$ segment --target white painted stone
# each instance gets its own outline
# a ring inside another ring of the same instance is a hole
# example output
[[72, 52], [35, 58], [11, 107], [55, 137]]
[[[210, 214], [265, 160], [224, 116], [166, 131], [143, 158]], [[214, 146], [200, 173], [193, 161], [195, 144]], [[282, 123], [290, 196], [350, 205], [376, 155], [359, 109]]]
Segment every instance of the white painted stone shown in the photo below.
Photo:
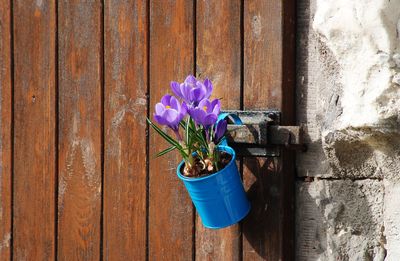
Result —
[[297, 223], [297, 260], [400, 260], [400, 37], [400, 0], [299, 0], [298, 19], [298, 88], [297, 107], [299, 124], [304, 125], [307, 132], [306, 140], [310, 148], [307, 153], [299, 153], [297, 159], [298, 176], [315, 176], [314, 182], [298, 182], [296, 219]]
[[383, 224], [383, 195], [384, 188], [382, 182], [375, 180], [364, 180], [360, 181], [342, 180], [330, 181], [318, 180], [313, 182], [299, 182], [297, 188], [297, 202], [298, 208], [296, 217], [298, 226], [296, 231], [298, 245], [296, 254], [297, 260], [382, 260], [385, 253], [382, 234]]
[[343, 97], [342, 101], [343, 113], [336, 123], [338, 128], [374, 126], [380, 124], [385, 120], [399, 114], [400, 103], [385, 103], [390, 95], [400, 97], [400, 87], [392, 85], [392, 78], [396, 71], [392, 69], [390, 55], [399, 51], [398, 24], [400, 16], [400, 1], [376, 0], [317, 0], [317, 6], [313, 26], [316, 32], [320, 34], [322, 40], [330, 48], [341, 68], [343, 91]]
[[396, 66], [400, 68], [400, 55], [399, 53], [395, 53], [392, 58], [396, 65]]
[[386, 194], [385, 192], [384, 209], [384, 223], [386, 239], [387, 243], [386, 246], [387, 252], [387, 256], [386, 260], [391, 261], [396, 261], [400, 259], [400, 184], [386, 181], [384, 182]]
[[392, 82], [398, 84], [396, 85], [400, 85], [400, 73], [398, 73], [394, 75], [392, 81]]

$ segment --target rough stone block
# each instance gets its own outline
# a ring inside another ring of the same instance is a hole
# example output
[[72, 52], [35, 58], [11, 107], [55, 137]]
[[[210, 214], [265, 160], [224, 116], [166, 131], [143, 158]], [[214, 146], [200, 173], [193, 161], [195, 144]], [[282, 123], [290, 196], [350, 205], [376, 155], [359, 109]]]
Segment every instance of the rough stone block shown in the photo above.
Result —
[[357, 181], [345, 180], [317, 180], [313, 182], [297, 182], [297, 213], [296, 217], [297, 227], [296, 237], [297, 247], [296, 260], [383, 260], [386, 254], [385, 245], [383, 213], [383, 204], [384, 186], [382, 181], [366, 179]]

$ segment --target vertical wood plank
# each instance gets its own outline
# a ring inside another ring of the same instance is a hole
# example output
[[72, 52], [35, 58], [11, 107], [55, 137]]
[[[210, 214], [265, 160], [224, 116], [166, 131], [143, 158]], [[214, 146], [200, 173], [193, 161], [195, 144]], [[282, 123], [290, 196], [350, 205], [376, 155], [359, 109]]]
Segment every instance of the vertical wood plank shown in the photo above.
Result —
[[12, 98], [11, 94], [12, 90], [11, 79], [11, 15], [10, 0], [0, 0], [0, 260], [10, 260], [11, 254], [11, 211], [12, 186], [11, 173], [11, 160], [12, 156], [11, 145], [12, 138], [11, 135], [12, 113], [12, 107], [11, 102]]
[[146, 260], [146, 167], [147, 161], [146, 152], [147, 78], [147, 1], [114, 1], [108, 0], [105, 4], [105, 146], [104, 181], [104, 260]]
[[255, 109], [280, 108], [282, 101], [282, 43], [282, 9], [284, 0], [253, 0], [251, 1], [244, 1], [244, 105], [246, 109]]
[[55, 125], [55, 95], [56, 91], [55, 74], [55, 36], [56, 22], [54, 1], [27, 2], [23, 1], [14, 1], [14, 56], [15, 60], [14, 89], [14, 188], [13, 253], [15, 260], [49, 260], [54, 259], [55, 251], [55, 162]]
[[[254, 0], [256, 1], [244, 1], [244, 106], [245, 110], [275, 108], [282, 111], [282, 124], [294, 124], [294, 85], [295, 63], [294, 57], [295, 43], [294, 39], [295, 1]], [[244, 164], [244, 179], [252, 205], [252, 211], [244, 223], [243, 260], [294, 260], [293, 240], [294, 234], [293, 224], [294, 214], [294, 157], [292, 152], [282, 151], [280, 158], [258, 159], [245, 159]]]
[[[155, 159], [154, 155], [169, 145], [160, 137], [151, 130], [149, 148], [149, 188], [150, 192], [149, 205], [149, 260], [191, 260], [193, 255], [193, 207], [188, 195], [182, 183], [176, 176], [176, 168], [180, 158], [177, 153], [170, 153], [160, 158]], [[171, 80], [183, 81], [186, 75], [193, 73], [194, 63], [193, 1], [181, 0], [170, 1], [152, 0], [150, 6], [150, 97], [151, 116], [155, 105], [165, 93], [171, 93], [169, 85]]]
[[[222, 98], [222, 105], [224, 109], [240, 109], [241, 89], [240, 83], [241, 73], [241, 24], [240, 20], [241, 14], [241, 0], [230, 1], [232, 0], [215, 1], [198, 0], [197, 5], [197, 26], [196, 30], [197, 34], [197, 61], [196, 67], [197, 75], [202, 78], [207, 77], [211, 79], [213, 83], [214, 89], [212, 98]], [[196, 260], [239, 260], [241, 255], [241, 237], [240, 224], [219, 230], [212, 230], [204, 228], [198, 215], [197, 214], [196, 229]]]
[[214, 86], [213, 97], [217, 98], [222, 98], [223, 109], [240, 109], [241, 92], [240, 88], [241, 68], [241, 20], [241, 0], [228, 0], [214, 1], [198, 0], [197, 5], [197, 26], [196, 30], [197, 34], [197, 49], [196, 74], [202, 78], [207, 77], [211, 79]]
[[63, 260], [100, 260], [101, 218], [101, 177], [102, 125], [102, 92], [101, 87], [102, 75], [102, 6], [100, 1], [69, 1], [63, 0], [58, 3], [59, 47], [59, 174], [58, 215], [58, 259]]

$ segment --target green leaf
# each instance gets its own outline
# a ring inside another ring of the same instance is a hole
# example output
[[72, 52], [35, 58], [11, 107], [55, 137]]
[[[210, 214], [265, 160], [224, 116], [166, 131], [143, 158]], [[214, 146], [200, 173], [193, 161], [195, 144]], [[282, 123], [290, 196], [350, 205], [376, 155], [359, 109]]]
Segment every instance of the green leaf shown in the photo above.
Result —
[[191, 119], [189, 116], [187, 120], [185, 132], [186, 144], [189, 148], [189, 153], [191, 153], [190, 146], [191, 148], [190, 138], [189, 131], [190, 127], [189, 129], [190, 118]]
[[155, 158], [162, 156], [176, 149], [176, 146], [172, 146], [156, 154]]
[[147, 118], [147, 121], [150, 126], [161, 136], [168, 142], [172, 145], [174, 146], [181, 152], [182, 156], [187, 158], [187, 154], [184, 151], [181, 145], [171, 137], [163, 131], [157, 126], [154, 124]]
[[200, 142], [199, 142], [206, 151], [208, 154], [208, 144], [203, 134], [203, 129], [199, 129], [198, 131], [198, 135], [200, 138]]
[[180, 147], [179, 143], [176, 141], [170, 136], [153, 123], [147, 118], [147, 121], [152, 128], [161, 136], [167, 141], [173, 145]]
[[189, 134], [192, 139], [191, 144], [189, 145], [191, 145], [196, 142], [197, 142], [203, 145], [203, 146], [206, 145], [205, 139], [204, 138], [201, 132], [201, 129], [197, 130], [195, 127], [193, 120], [191, 120], [187, 127], [183, 120], [180, 124], [181, 127], [185, 130], [186, 134], [186, 136], [188, 132]]

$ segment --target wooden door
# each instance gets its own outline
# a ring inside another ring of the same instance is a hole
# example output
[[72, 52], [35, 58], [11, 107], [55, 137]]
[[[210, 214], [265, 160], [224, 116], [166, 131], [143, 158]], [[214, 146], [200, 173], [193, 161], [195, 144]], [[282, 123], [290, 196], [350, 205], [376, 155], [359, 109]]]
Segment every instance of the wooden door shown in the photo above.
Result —
[[246, 158], [237, 160], [253, 210], [242, 223], [220, 230], [211, 230], [204, 228], [181, 182], [176, 178], [175, 171], [179, 158], [174, 152], [156, 160], [153, 155], [168, 145], [146, 125], [146, 117], [151, 117], [154, 105], [169, 88], [170, 80], [181, 81], [189, 74], [211, 78], [215, 87], [215, 97], [222, 98], [223, 109], [252, 110], [279, 109], [282, 113], [281, 124], [294, 126], [295, 24], [295, 1], [251, 0], [192, 1], [188, 0], [64, 1], [48, 0], [36, 1], [0, 0], [0, 260], [294, 260], [294, 154], [284, 150], [279, 158]]

